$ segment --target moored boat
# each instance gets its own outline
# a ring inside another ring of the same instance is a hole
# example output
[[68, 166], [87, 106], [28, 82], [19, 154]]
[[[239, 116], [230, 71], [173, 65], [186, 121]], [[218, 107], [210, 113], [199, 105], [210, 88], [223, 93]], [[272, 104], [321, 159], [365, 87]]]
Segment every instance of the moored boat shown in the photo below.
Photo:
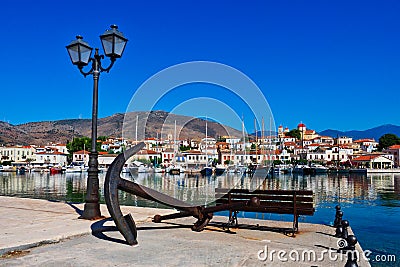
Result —
[[211, 176], [213, 173], [213, 168], [208, 166], [207, 166], [203, 168], [200, 172], [203, 176]]

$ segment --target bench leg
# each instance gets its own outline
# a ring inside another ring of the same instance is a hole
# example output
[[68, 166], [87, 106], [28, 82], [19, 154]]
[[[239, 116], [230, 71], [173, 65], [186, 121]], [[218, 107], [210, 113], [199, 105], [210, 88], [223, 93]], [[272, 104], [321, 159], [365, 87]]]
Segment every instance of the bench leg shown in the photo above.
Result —
[[223, 225], [223, 229], [229, 231], [229, 228], [232, 227], [238, 227], [238, 221], [237, 217], [238, 211], [231, 211], [230, 209], [229, 214], [229, 218], [227, 223]]
[[299, 215], [295, 214], [294, 214], [293, 229], [292, 228], [293, 233], [293, 237], [298, 231], [298, 221]]

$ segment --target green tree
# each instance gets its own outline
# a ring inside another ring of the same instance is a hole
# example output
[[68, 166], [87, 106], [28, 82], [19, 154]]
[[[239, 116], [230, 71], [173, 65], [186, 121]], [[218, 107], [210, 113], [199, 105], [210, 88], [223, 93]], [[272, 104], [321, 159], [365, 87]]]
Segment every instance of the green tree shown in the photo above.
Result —
[[[72, 142], [67, 142], [66, 146], [70, 154], [74, 153], [74, 152], [82, 150], [90, 151], [91, 149], [91, 138], [87, 137], [76, 137], [78, 138], [74, 138]], [[97, 151], [102, 151], [101, 148], [101, 142], [97, 142], [96, 145]]]
[[229, 160], [225, 160], [224, 163], [226, 165], [234, 164], [233, 163], [233, 161], [231, 161], [228, 159]]
[[285, 134], [288, 136], [296, 138], [298, 140], [302, 139], [301, 138], [301, 134], [300, 130], [296, 129], [293, 129], [291, 130], [287, 133]]
[[108, 136], [100, 136], [96, 138], [98, 139], [96, 140], [105, 141], [108, 139]]
[[400, 139], [397, 135], [389, 133], [390, 134], [385, 134], [379, 138], [379, 146], [378, 148], [381, 152], [382, 150], [383, 149], [388, 148], [388, 147], [393, 145], [400, 144]]

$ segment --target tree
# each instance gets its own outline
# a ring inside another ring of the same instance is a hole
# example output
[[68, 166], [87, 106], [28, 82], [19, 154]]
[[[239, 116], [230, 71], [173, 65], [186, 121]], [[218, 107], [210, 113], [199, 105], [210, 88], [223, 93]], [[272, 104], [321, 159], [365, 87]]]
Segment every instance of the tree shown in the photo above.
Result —
[[287, 133], [285, 134], [288, 136], [296, 138], [298, 140], [302, 139], [301, 138], [301, 134], [300, 130], [296, 129], [293, 129], [291, 130]]
[[105, 141], [110, 137], [106, 136], [101, 136], [97, 137], [97, 140]]
[[[77, 151], [83, 150], [90, 151], [91, 149], [91, 138], [87, 137], [75, 137], [72, 142], [68, 142], [66, 145], [67, 148], [70, 154], [71, 154]], [[101, 142], [97, 142], [96, 145], [97, 152], [98, 151], [102, 151], [101, 148]]]
[[381, 151], [386, 148], [393, 145], [400, 144], [400, 139], [397, 135], [389, 133], [390, 134], [385, 134], [379, 138], [379, 145], [378, 149]]

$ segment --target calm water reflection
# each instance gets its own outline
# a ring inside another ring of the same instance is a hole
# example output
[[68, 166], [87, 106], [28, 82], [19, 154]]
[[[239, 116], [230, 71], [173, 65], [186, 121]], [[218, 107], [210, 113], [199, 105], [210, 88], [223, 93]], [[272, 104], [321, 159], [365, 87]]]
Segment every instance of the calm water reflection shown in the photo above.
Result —
[[[368, 249], [376, 253], [386, 253], [395, 254], [400, 262], [400, 175], [384, 174], [363, 176], [351, 175], [334, 175], [302, 176], [282, 175], [264, 180], [252, 180], [247, 177], [226, 175], [215, 177], [187, 176], [189, 175], [174, 176], [155, 174], [140, 174], [134, 178], [126, 174], [125, 178], [135, 180], [139, 183], [193, 204], [206, 204], [214, 201], [215, 188], [231, 188], [235, 186], [239, 188], [253, 188], [257, 185], [264, 189], [312, 189], [315, 193], [315, 203], [316, 211], [314, 217], [306, 216], [300, 221], [329, 224], [334, 220], [334, 206], [341, 203], [345, 218], [349, 220], [351, 225], [364, 249]], [[76, 202], [83, 202], [86, 186], [87, 173], [48, 175], [50, 174], [28, 173], [24, 175], [17, 175], [13, 173], [0, 173], [0, 195], [46, 199]], [[163, 206], [120, 191], [120, 203], [126, 205], [161, 207]], [[246, 213], [241, 216], [283, 220], [290, 219], [284, 216]], [[100, 174], [101, 194], [103, 196], [103, 185], [105, 174]]]

